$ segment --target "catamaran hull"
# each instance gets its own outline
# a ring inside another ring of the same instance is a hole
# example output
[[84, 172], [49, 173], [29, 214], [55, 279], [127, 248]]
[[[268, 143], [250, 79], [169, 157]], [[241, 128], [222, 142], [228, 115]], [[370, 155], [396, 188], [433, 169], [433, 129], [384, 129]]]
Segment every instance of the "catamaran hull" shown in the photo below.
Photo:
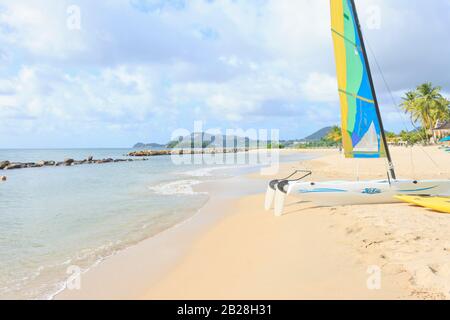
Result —
[[421, 181], [407, 180], [396, 180], [391, 182], [387, 181], [360, 181], [354, 182], [348, 181], [316, 182], [287, 182], [282, 185], [279, 182], [274, 197], [274, 215], [281, 216], [284, 210], [284, 205], [286, 196], [294, 196], [298, 198], [302, 201], [308, 201], [324, 207], [331, 206], [353, 205], [374, 204], [383, 204], [401, 202], [394, 196], [401, 195], [418, 195], [435, 196], [450, 195], [450, 180], [425, 180]]
[[360, 181], [354, 182], [346, 181], [324, 182], [319, 183], [303, 182], [288, 183], [287, 194], [295, 196], [304, 201], [310, 201], [318, 205], [323, 206], [357, 205], [366, 204], [372, 204], [395, 203], [400, 201], [394, 197], [401, 194], [414, 195], [446, 195], [450, 194], [450, 180], [430, 180], [424, 181], [402, 180], [397, 180], [390, 183], [387, 181]]
[[351, 158], [386, 158], [389, 166], [389, 175], [394, 181], [358, 181], [354, 182], [340, 181], [315, 183], [311, 182], [300, 182], [302, 178], [296, 180], [288, 179], [272, 181], [269, 187], [276, 183], [276, 188], [267, 189], [265, 208], [270, 208], [273, 202], [276, 216], [282, 214], [286, 195], [293, 195], [304, 201], [311, 201], [320, 206], [330, 206], [391, 203], [400, 201], [394, 197], [400, 195], [446, 195], [450, 193], [450, 180], [425, 180], [421, 181], [407, 180], [397, 180], [385, 135], [366, 50], [354, 1], [347, 1], [331, 0], [331, 13], [332, 31], [336, 60], [338, 85], [342, 111], [342, 141], [346, 157]]

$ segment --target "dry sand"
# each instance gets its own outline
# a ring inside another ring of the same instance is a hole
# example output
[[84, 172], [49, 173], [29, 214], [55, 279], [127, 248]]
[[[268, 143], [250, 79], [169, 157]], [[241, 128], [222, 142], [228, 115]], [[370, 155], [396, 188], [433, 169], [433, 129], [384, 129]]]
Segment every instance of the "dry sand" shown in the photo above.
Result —
[[[171, 241], [160, 241], [158, 246], [143, 243], [114, 257], [91, 272], [83, 290], [76, 293], [62, 293], [61, 298], [215, 299], [450, 299], [450, 215], [440, 214], [405, 204], [336, 207], [332, 208], [319, 208], [309, 203], [287, 202], [286, 214], [279, 218], [263, 210], [263, 193], [237, 199], [222, 199], [220, 203], [210, 204], [203, 209], [203, 215], [217, 217], [200, 229], [195, 229], [188, 239], [175, 232]], [[323, 157], [301, 163], [282, 165], [279, 177], [294, 169], [310, 169], [314, 171], [314, 180], [343, 178], [347, 180], [379, 178], [385, 178], [386, 167], [384, 160], [346, 160], [336, 151], [322, 151]], [[434, 147], [426, 148], [393, 148], [392, 153], [400, 178], [431, 178], [448, 179], [450, 175], [450, 155]], [[169, 260], [163, 269], [156, 274], [148, 260], [165, 256], [152, 250], [172, 251], [176, 239], [184, 244], [186, 250]], [[105, 279], [113, 279], [105, 291], [100, 288]], [[253, 173], [251, 179], [271, 180]], [[130, 284], [118, 286], [115, 282], [126, 283], [128, 278]], [[380, 286], [375, 286], [380, 278]]]
[[[261, 209], [263, 194], [242, 199], [232, 208], [233, 215], [224, 219], [196, 241], [188, 255], [178, 264], [176, 268], [149, 290], [145, 298], [242, 299], [389, 299], [450, 298], [450, 216], [432, 212], [405, 204], [360, 206], [350, 206], [335, 208], [317, 208], [310, 204], [292, 202], [287, 204], [286, 214], [278, 219]], [[280, 177], [294, 169], [304, 168], [313, 170], [315, 180], [342, 178], [346, 179], [357, 178], [363, 179], [387, 177], [385, 160], [347, 160], [335, 151], [327, 151], [323, 157], [300, 164], [291, 164], [283, 166]], [[450, 156], [435, 148], [393, 148], [392, 152], [400, 177], [446, 179], [450, 177]], [[379, 290], [370, 290], [367, 284], [377, 267], [381, 269], [381, 286]]]

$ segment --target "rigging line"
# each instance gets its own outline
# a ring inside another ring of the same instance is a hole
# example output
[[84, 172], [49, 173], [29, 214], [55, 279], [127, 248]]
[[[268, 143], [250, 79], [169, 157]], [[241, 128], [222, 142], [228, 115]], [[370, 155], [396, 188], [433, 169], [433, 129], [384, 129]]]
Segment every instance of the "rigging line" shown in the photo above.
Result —
[[417, 180], [416, 177], [416, 173], [413, 154], [413, 150], [414, 149], [410, 148], [410, 159], [411, 163], [412, 173], [414, 179]]
[[[388, 83], [383, 73], [373, 50], [369, 42], [368, 41], [368, 46], [371, 53], [374, 59], [374, 61], [381, 76], [385, 86], [388, 91], [396, 111], [398, 112], [403, 123], [403, 125], [406, 131], [409, 132], [408, 125], [407, 127], [407, 122], [404, 117], [404, 114], [400, 111], [396, 100]], [[410, 161], [411, 167], [413, 174], [414, 177], [415, 175], [415, 167], [413, 157], [413, 152], [411, 147], [409, 154], [410, 156]], [[414, 128], [414, 124], [412, 123], [412, 124]], [[434, 162], [432, 158], [431, 160]], [[438, 169], [440, 170], [439, 166]]]
[[[373, 57], [378, 70], [379, 71], [385, 86], [389, 93], [396, 110], [400, 115], [406, 130], [409, 134], [410, 130], [407, 128], [406, 121], [403, 116], [403, 114], [399, 109], [399, 107], [393, 94], [391, 89], [390, 88], [379, 64], [375, 54], [370, 44], [366, 38], [366, 42]], [[419, 147], [436, 167], [438, 169], [442, 172], [442, 169], [434, 160], [424, 148], [423, 146], [419, 146]], [[412, 125], [419, 133], [421, 136], [420, 130], [416, 127], [411, 118], [411, 123]], [[425, 141], [426, 137], [425, 136], [423, 140]], [[411, 158], [412, 156], [412, 149], [411, 151]], [[413, 169], [415, 172], [414, 168]]]
[[[373, 50], [368, 41], [366, 41], [368, 45], [370, 51], [374, 59], [374, 61], [381, 76], [385, 86], [389, 93], [389, 94], [394, 106], [395, 106], [395, 110], [399, 113], [403, 122], [404, 127], [407, 132], [410, 132], [408, 128], [407, 123], [403, 116], [404, 114], [399, 109], [398, 104], [395, 98], [389, 85], [388, 84], [383, 72], [380, 66]], [[414, 124], [412, 124], [414, 127], [415, 128]]]

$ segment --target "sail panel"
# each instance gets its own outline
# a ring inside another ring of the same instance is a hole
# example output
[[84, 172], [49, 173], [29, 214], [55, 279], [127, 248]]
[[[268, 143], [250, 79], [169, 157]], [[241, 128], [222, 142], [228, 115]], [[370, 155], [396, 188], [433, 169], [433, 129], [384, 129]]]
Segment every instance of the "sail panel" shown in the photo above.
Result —
[[[381, 128], [372, 91], [365, 59], [362, 47], [362, 39], [360, 39], [354, 11], [351, 0], [331, 0], [331, 10], [332, 32], [336, 61], [337, 75], [341, 109], [342, 135], [343, 145], [346, 157], [351, 158], [377, 158], [386, 156], [383, 144], [381, 140]], [[372, 132], [376, 132], [376, 139], [366, 139], [367, 135], [374, 136]], [[355, 148], [363, 141], [366, 146], [362, 149]], [[370, 141], [370, 146], [366, 145]]]

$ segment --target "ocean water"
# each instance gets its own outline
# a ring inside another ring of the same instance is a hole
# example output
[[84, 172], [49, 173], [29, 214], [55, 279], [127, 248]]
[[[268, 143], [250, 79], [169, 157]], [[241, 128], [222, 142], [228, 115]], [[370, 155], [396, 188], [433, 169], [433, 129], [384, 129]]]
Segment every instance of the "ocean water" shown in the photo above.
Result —
[[[85, 270], [118, 251], [161, 232], [184, 221], [193, 215], [207, 202], [210, 195], [193, 191], [195, 186], [207, 181], [225, 179], [257, 169], [261, 164], [245, 165], [245, 161], [238, 161], [239, 164], [206, 164], [201, 161], [201, 155], [195, 155], [189, 162], [181, 164], [172, 161], [170, 156], [152, 157], [147, 161], [140, 161], [60, 167], [50, 167], [0, 171], [1, 175], [7, 175], [8, 181], [0, 183], [0, 299], [10, 298], [27, 299], [49, 299], [62, 289], [68, 276], [68, 267], [75, 266]], [[129, 149], [60, 149], [56, 150], [0, 150], [0, 160], [28, 162], [43, 160], [61, 161], [68, 157], [80, 160], [92, 155], [96, 158], [124, 158]], [[301, 155], [283, 157], [282, 162], [300, 159]]]

